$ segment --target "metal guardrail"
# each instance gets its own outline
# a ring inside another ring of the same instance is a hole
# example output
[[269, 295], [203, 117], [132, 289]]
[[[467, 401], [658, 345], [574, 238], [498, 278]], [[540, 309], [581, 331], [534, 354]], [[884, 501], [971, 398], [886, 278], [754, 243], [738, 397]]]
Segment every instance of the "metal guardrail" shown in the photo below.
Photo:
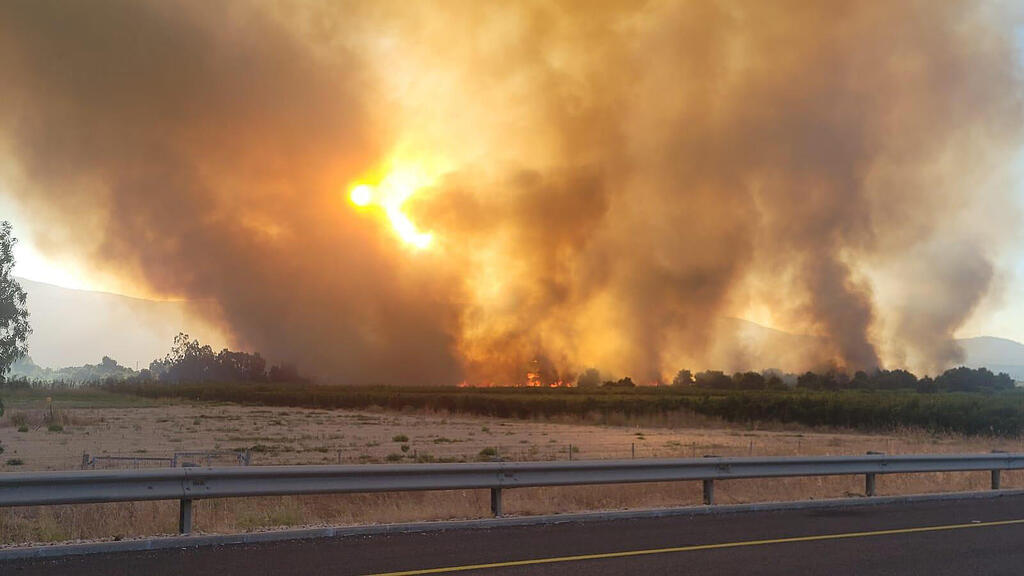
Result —
[[469, 489], [490, 489], [492, 514], [501, 516], [501, 491], [510, 488], [702, 480], [705, 505], [713, 504], [713, 481], [731, 479], [846, 475], [865, 475], [865, 494], [874, 496], [876, 474], [976, 471], [990, 471], [992, 489], [1000, 488], [1000, 471], [1024, 469], [1024, 453], [898, 455], [894, 456], [873, 453], [863, 456], [791, 457], [710, 457], [694, 459], [617, 460], [560, 462], [496, 462], [456, 464], [277, 466], [18, 473], [0, 474], [0, 507], [161, 500], [180, 500], [179, 532], [191, 532], [193, 499], [258, 496]]

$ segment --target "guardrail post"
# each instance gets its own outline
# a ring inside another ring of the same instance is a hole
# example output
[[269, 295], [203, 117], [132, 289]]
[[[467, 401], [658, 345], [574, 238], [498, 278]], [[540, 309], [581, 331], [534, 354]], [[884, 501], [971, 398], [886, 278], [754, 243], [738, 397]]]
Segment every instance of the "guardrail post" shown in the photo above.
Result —
[[[706, 479], [702, 481], [703, 485], [703, 503], [706, 505], [713, 505], [714, 501], [714, 483], [713, 479]], [[718, 458], [718, 455], [710, 454], [705, 454], [703, 458]]]
[[[865, 476], [865, 496], [872, 497], [876, 495], [876, 473], [867, 473]], [[885, 452], [868, 451], [866, 455], [885, 455]]]
[[192, 528], [192, 500], [188, 499], [180, 499], [179, 518], [179, 534], [187, 534], [191, 532]]
[[491, 508], [492, 514], [496, 517], [502, 516], [502, 497], [501, 488], [491, 488]]
[[[1001, 469], [992, 469], [991, 472], [991, 490], [999, 490], [1001, 487]], [[999, 450], [992, 450], [993, 454], [1005, 453], [1005, 451]]]

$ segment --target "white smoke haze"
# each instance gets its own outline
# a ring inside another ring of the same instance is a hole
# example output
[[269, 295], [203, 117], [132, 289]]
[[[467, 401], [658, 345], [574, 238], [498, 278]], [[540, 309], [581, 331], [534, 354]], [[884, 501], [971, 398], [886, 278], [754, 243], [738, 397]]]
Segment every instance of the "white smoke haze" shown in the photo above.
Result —
[[[935, 372], [962, 359], [953, 338], [1002, 276], [995, 262], [1017, 222], [1006, 173], [1022, 141], [1021, 70], [1014, 32], [1021, 15], [999, 3], [648, 2], [222, 3], [101, 0], [89, 3], [13, 1], [0, 5], [0, 132], [18, 180], [8, 185], [26, 212], [43, 215], [64, 229], [54, 247], [159, 295], [217, 303], [205, 316], [220, 325], [235, 346], [255, 349], [335, 383], [518, 384], [539, 370], [548, 383], [592, 367], [642, 382], [669, 380], [677, 369], [751, 365], [792, 369], [900, 367]], [[730, 317], [751, 317], [811, 337], [798, 351], [732, 345]], [[347, 195], [359, 183], [373, 189], [366, 206], [355, 206]]]

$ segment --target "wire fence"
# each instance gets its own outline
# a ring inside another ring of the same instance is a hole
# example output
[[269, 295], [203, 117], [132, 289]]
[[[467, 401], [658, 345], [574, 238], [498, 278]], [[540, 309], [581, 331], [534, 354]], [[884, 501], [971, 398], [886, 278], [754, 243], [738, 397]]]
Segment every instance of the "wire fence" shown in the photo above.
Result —
[[113, 455], [100, 455], [92, 456], [87, 453], [82, 454], [81, 469], [135, 469], [161, 467], [191, 467], [202, 466], [206, 467], [232, 465], [247, 466], [251, 464], [252, 456], [251, 451], [232, 451], [215, 450], [207, 451], [176, 452], [170, 457], [160, 457], [129, 455], [125, 456]]
[[[560, 440], [555, 442], [504, 444], [500, 442], [434, 442], [424, 441], [387, 445], [357, 446], [347, 445], [333, 449], [320, 445], [312, 449], [288, 447], [259, 447], [255, 450], [211, 450], [177, 451], [167, 456], [115, 455], [82, 455], [81, 469], [131, 469], [165, 467], [190, 467], [314, 464], [407, 463], [492, 461], [555, 461], [677, 458], [765, 456], [838, 456], [861, 455], [875, 451], [888, 454], [921, 452], [921, 446], [882, 439], [873, 444], [857, 443], [829, 446], [817, 442], [804, 444], [800, 441], [781, 443], [759, 438], [738, 442], [724, 443], [720, 442], [638, 441], [629, 443], [584, 441], [578, 442]], [[1004, 443], [994, 442], [984, 449], [1013, 450], [1016, 442]], [[956, 451], [958, 447], [937, 445], [928, 452], [939, 453]]]

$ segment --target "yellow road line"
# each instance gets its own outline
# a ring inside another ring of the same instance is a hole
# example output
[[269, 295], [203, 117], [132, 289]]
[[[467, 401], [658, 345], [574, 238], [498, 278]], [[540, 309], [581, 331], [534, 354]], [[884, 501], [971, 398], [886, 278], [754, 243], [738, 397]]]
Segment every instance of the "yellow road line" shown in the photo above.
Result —
[[368, 576], [413, 576], [486, 569], [605, 559], [694, 551], [744, 547], [787, 543], [832, 540], [941, 531], [1024, 524], [1024, 519], [921, 527], [871, 531], [782, 538], [652, 549], [523, 560], [414, 570], [373, 574]]

